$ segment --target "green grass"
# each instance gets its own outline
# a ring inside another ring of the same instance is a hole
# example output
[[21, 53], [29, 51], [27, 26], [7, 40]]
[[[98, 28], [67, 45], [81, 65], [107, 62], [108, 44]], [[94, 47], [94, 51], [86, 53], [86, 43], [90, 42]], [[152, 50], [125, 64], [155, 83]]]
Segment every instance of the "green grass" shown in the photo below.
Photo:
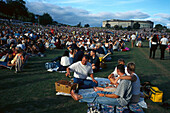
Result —
[[[64, 76], [65, 74], [55, 72], [53, 73], [48, 73], [45, 68], [44, 64], [54, 58], [63, 54], [64, 50], [60, 50], [54, 49], [56, 50], [50, 50], [46, 51], [47, 57], [42, 58], [38, 57], [31, 57], [28, 62], [26, 66], [24, 67], [23, 72], [15, 74], [13, 70], [1, 69], [0, 72], [0, 113], [41, 113], [78, 113], [83, 112], [81, 113], [86, 113], [87, 107], [86, 103], [81, 103], [74, 101], [71, 97], [57, 96], [55, 94], [55, 87], [54, 85], [55, 81], [63, 79], [70, 80]], [[166, 52], [166, 60], [159, 60], [160, 54], [160, 50], [157, 50], [156, 55], [156, 60], [148, 59], [149, 53], [149, 48], [147, 48], [148, 43], [144, 41], [144, 48], [133, 48], [128, 52], [115, 52], [112, 56], [112, 61], [107, 63], [107, 67], [99, 72], [94, 74], [94, 76], [101, 77], [107, 77], [114, 69], [116, 65], [119, 58], [123, 58], [126, 62], [132, 61], [136, 63], [136, 73], [140, 76], [141, 82], [150, 81], [154, 84], [159, 86], [159, 87], [164, 93], [164, 102], [170, 103], [170, 85], [169, 87], [170, 81], [170, 56]], [[166, 113], [170, 112], [168, 109], [162, 107], [160, 103], [154, 103], [150, 100], [146, 100], [148, 105], [148, 109], [143, 110], [147, 113]], [[127, 46], [130, 47], [130, 43], [127, 43]]]

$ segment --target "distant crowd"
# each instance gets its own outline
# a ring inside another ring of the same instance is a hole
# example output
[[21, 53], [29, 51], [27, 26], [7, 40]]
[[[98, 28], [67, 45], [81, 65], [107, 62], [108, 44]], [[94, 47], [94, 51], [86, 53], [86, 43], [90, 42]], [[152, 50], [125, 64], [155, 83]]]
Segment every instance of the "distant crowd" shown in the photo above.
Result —
[[[148, 29], [135, 31], [129, 31], [115, 30], [96, 28], [89, 28], [65, 27], [50, 26], [42, 27], [44, 26], [26, 25], [19, 25], [5, 24], [1, 24], [0, 27], [0, 59], [1, 57], [0, 65], [7, 66], [14, 66], [16, 63], [16, 59], [17, 59], [16, 55], [23, 56], [22, 59], [22, 63], [24, 60], [26, 55], [27, 56], [37, 56], [44, 57], [46, 49], [55, 49], [53, 48], [61, 49], [65, 49], [69, 50], [70, 57], [74, 57], [72, 62], [74, 62], [81, 59], [80, 56], [79, 54], [89, 53], [92, 49], [94, 53], [96, 53], [98, 57], [102, 57], [108, 53], [113, 53], [113, 51], [127, 51], [130, 49], [126, 47], [125, 43], [129, 41], [131, 41], [132, 47], [135, 46], [142, 47], [142, 41], [145, 40], [150, 40], [151, 48], [155, 55], [154, 42], [154, 36], [158, 37], [157, 38], [157, 44], [162, 44], [166, 45], [165, 50], [168, 45], [168, 44], [167, 40], [166, 42], [160, 39], [165, 38], [169, 41], [170, 37], [170, 34], [165, 32], [152, 32], [153, 30], [152, 29]], [[81, 49], [82, 53], [77, 53], [79, 55], [78, 59], [76, 53]], [[3, 58], [7, 58], [5, 60], [1, 59]]]

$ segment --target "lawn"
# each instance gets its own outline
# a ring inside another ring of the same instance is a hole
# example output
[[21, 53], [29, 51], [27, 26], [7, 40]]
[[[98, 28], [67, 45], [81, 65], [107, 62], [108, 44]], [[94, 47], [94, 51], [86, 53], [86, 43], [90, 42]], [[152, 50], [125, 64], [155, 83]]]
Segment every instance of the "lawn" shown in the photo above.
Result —
[[[63, 54], [64, 50], [55, 49], [53, 50], [47, 50], [46, 54], [47, 56], [43, 58], [39, 57], [31, 57], [28, 62], [26, 66], [24, 67], [23, 72], [15, 74], [13, 70], [4, 69], [0, 69], [0, 113], [55, 113], [86, 113], [87, 107], [86, 103], [81, 103], [74, 101], [71, 97], [57, 96], [55, 94], [55, 89], [54, 82], [62, 79], [69, 80], [69, 78], [65, 77], [65, 74], [56, 72], [52, 73], [47, 72], [45, 68], [44, 64], [54, 58]], [[170, 57], [168, 53], [166, 53], [166, 60], [159, 60], [160, 56], [160, 50], [158, 49], [156, 53], [156, 59], [149, 59], [149, 53], [148, 42], [144, 42], [144, 48], [133, 48], [128, 52], [115, 52], [112, 56], [112, 61], [107, 63], [107, 68], [103, 69], [99, 72], [94, 74], [94, 76], [99, 77], [106, 77], [113, 71], [118, 59], [121, 58], [125, 59], [126, 63], [132, 61], [136, 63], [136, 73], [139, 75], [141, 82], [149, 81], [154, 84], [158, 86], [164, 93], [164, 103], [170, 103], [170, 85], [169, 87], [170, 81]], [[148, 105], [148, 109], [143, 109], [147, 113], [166, 113], [170, 112], [170, 110], [163, 107], [161, 103], [154, 103], [150, 100], [146, 100]], [[130, 43], [127, 43], [127, 46], [130, 47]]]

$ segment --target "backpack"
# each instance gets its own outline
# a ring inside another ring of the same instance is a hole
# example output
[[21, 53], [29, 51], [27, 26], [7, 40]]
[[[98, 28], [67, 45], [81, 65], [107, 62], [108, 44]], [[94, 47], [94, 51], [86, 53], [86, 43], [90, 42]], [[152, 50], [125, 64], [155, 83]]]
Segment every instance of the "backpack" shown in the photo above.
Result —
[[153, 85], [149, 82], [144, 82], [146, 83], [140, 84], [142, 85], [141, 90], [147, 98], [148, 98], [154, 102], [162, 102], [163, 94], [163, 93], [157, 86]]

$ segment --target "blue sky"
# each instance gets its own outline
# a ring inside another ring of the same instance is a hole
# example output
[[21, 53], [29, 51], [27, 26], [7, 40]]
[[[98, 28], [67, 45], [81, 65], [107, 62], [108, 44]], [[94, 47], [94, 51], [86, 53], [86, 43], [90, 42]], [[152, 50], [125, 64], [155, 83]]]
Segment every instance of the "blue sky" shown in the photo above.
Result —
[[166, 26], [170, 28], [170, 0], [26, 0], [26, 4], [28, 8], [28, 10], [37, 14], [49, 13], [53, 18], [55, 20], [59, 22], [68, 24], [73, 25], [75, 25], [82, 21], [82, 24], [90, 24], [90, 26], [98, 26], [98, 27], [102, 25], [102, 21], [109, 19], [123, 19], [130, 20], [128, 19], [139, 20], [150, 20], [154, 22], [156, 24], [161, 24]]

